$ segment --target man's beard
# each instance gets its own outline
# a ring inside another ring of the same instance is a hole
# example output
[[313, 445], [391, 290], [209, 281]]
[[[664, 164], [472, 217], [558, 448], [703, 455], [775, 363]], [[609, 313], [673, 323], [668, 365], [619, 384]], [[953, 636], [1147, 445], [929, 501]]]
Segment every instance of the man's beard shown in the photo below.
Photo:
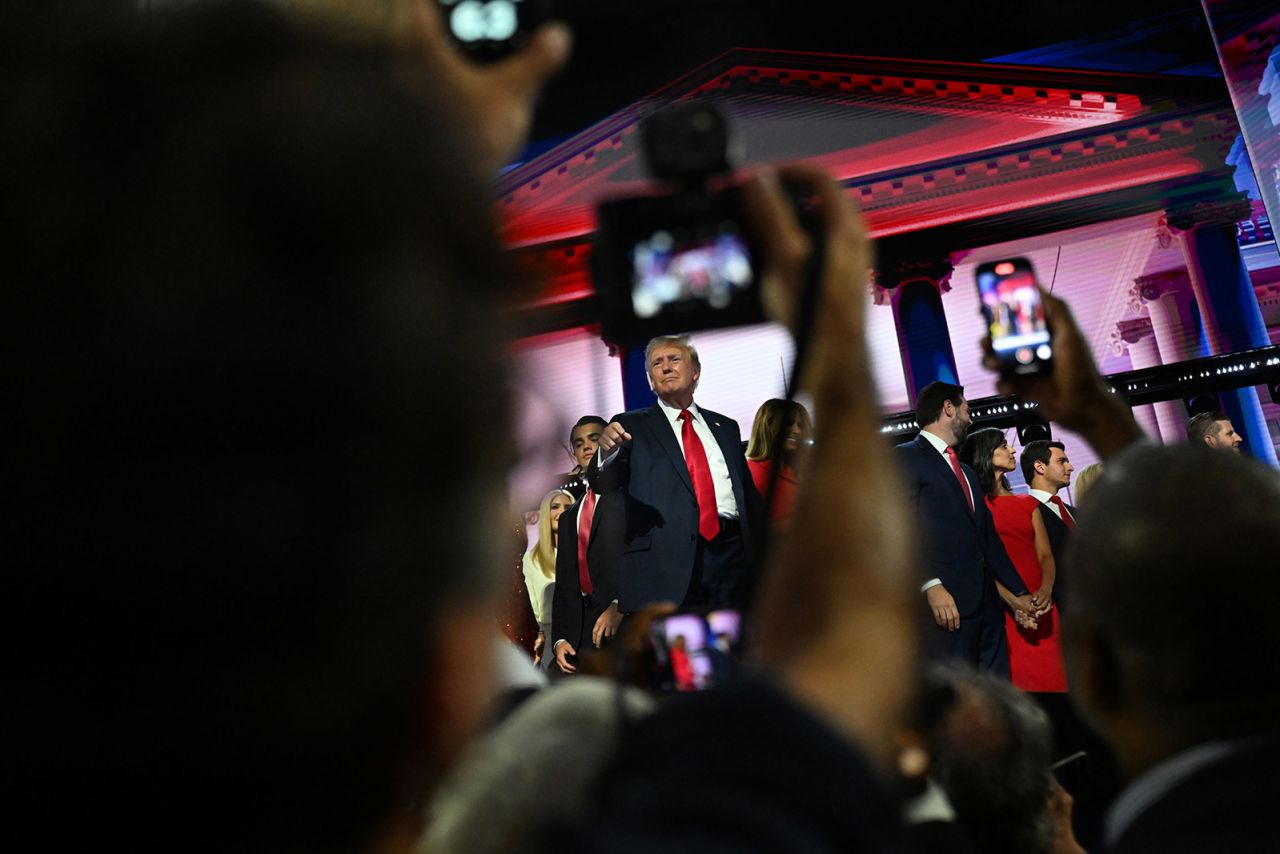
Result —
[[957, 444], [962, 443], [966, 437], [971, 426], [971, 422], [962, 422], [958, 420], [953, 422], [952, 429]]

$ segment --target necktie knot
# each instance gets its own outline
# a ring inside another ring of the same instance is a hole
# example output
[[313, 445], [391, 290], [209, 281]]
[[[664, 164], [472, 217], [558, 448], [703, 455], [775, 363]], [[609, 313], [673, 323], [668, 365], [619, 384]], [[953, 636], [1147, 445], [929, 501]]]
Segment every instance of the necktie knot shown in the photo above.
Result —
[[1060, 517], [1069, 529], [1073, 529], [1075, 525], [1074, 520], [1060, 497], [1055, 494], [1050, 497], [1050, 500], [1058, 509]]
[[687, 422], [691, 421], [692, 417], [692, 413], [687, 409], [682, 409], [678, 416], [680, 420]]

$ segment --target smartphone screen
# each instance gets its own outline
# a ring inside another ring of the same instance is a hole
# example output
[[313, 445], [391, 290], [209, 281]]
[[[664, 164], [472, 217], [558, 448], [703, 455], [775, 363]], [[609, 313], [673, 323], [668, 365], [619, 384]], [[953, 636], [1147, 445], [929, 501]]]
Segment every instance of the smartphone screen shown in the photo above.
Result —
[[982, 310], [987, 323], [992, 344], [1002, 373], [1023, 375], [1049, 372], [1052, 362], [1052, 349], [1049, 329], [1035, 276], [1029, 261], [1023, 257], [979, 265], [976, 275]]
[[707, 613], [678, 613], [654, 621], [650, 630], [650, 641], [655, 680], [660, 690], [680, 692], [700, 691], [722, 682], [734, 672], [740, 635], [740, 613], [732, 610], [720, 610]]

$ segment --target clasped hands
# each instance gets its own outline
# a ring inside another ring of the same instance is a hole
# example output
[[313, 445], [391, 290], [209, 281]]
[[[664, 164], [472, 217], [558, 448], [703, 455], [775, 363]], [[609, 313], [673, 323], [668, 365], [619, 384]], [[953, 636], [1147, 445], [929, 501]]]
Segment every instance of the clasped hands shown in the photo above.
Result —
[[1034, 630], [1038, 628], [1038, 620], [1046, 614], [1052, 607], [1052, 588], [1043, 587], [1035, 592], [1019, 597], [1013, 597], [1009, 603], [1015, 620], [1020, 627], [1029, 630]]

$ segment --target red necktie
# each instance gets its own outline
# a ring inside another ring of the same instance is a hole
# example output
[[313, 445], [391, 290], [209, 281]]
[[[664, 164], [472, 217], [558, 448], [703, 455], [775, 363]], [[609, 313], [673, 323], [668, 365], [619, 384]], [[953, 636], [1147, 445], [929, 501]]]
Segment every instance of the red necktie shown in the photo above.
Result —
[[578, 571], [580, 590], [583, 595], [590, 595], [593, 591], [593, 587], [589, 573], [587, 555], [595, 504], [595, 494], [588, 488], [585, 492], [578, 520], [577, 539]]
[[690, 474], [699, 510], [699, 534], [706, 540], [711, 541], [719, 532], [720, 528], [714, 486], [710, 471], [705, 449], [693, 426], [691, 413], [686, 409], [680, 412], [679, 417], [683, 422], [682, 439], [686, 464]]
[[1074, 521], [1069, 512], [1066, 508], [1064, 502], [1056, 494], [1050, 497], [1050, 501], [1058, 507], [1060, 517], [1068, 529], [1074, 529], [1075, 525]]
[[965, 496], [967, 505], [972, 515], [974, 508], [972, 496], [970, 492], [968, 483], [961, 469], [957, 454], [953, 447], [947, 445], [945, 452], [950, 461], [954, 473], [961, 486], [962, 492]]

